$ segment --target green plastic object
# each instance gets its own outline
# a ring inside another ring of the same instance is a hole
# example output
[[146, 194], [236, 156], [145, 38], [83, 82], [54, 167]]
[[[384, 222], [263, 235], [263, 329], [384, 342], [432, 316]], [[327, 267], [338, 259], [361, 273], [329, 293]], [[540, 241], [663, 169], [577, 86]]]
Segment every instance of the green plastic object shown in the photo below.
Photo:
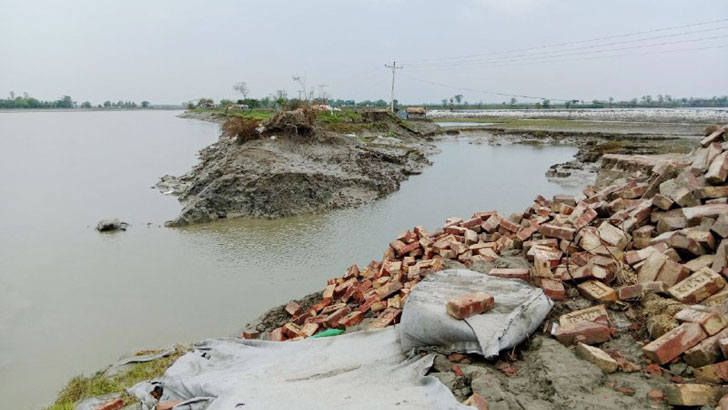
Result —
[[342, 329], [338, 329], [330, 328], [323, 331], [312, 336], [310, 337], [315, 338], [321, 338], [326, 337], [337, 336], [344, 333], [346, 331]]

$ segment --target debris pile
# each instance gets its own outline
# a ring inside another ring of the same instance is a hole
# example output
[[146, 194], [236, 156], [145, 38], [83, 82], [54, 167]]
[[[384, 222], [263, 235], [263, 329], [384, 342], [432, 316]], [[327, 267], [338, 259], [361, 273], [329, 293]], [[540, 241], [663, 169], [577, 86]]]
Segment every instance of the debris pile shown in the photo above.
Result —
[[[349, 328], [369, 318], [369, 329], [395, 324], [412, 288], [427, 274], [441, 269], [448, 259], [469, 266], [478, 262], [494, 262], [505, 252], [522, 252], [532, 264], [531, 269], [495, 268], [488, 271], [489, 275], [528, 280], [538, 285], [554, 302], [583, 297], [593, 306], [561, 315], [556, 323], [546, 323], [546, 328], [563, 344], [576, 346], [576, 354], [607, 372], [635, 370], [635, 364], [624, 361], [617, 353], [592, 346], [612, 339], [621, 331], [628, 331], [645, 341], [641, 350], [651, 371], [660, 373], [663, 366], [683, 362], [691, 369], [683, 375], [692, 375], [695, 380], [679, 377], [663, 395], [668, 404], [690, 406], [715, 405], [724, 393], [720, 385], [728, 382], [728, 291], [725, 280], [728, 275], [728, 128], [724, 125], [702, 140], [690, 163], [661, 161], [646, 165], [645, 158], [636, 158], [635, 179], [601, 188], [587, 187], [580, 196], [556, 195], [550, 201], [539, 195], [525, 212], [507, 217], [495, 211], [476, 212], [470, 219], [448, 218], [442, 229], [429, 234], [422, 226], [404, 233], [391, 243], [381, 262], [373, 261], [366, 267], [350, 266], [342, 278], [330, 279], [320, 301], [306, 311], [293, 302], [285, 308], [292, 320], [269, 333], [269, 340], [293, 340], [309, 337], [325, 328]], [[622, 311], [632, 323], [627, 330], [616, 330], [607, 309]]]

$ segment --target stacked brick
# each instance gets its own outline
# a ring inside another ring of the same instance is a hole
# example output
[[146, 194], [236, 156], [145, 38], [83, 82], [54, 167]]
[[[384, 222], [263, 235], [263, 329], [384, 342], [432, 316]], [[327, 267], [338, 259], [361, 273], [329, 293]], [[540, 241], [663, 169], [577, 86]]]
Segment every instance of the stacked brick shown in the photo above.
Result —
[[[531, 268], [490, 270], [490, 275], [531, 281], [557, 302], [577, 293], [594, 303], [593, 307], [562, 316], [554, 330], [555, 338], [566, 344], [582, 344], [581, 355], [611, 368], [604, 355], [587, 346], [604, 342], [614, 336], [605, 307], [611, 304], [640, 308], [643, 301], [651, 297], [661, 297], [686, 307], [671, 318], [673, 326], [655, 323], [648, 327], [651, 340], [643, 348], [644, 357], [657, 364], [665, 365], [682, 359], [695, 368], [696, 379], [706, 383], [728, 383], [728, 333], [728, 316], [720, 306], [728, 306], [728, 291], [725, 280], [728, 272], [728, 129], [721, 127], [701, 141], [691, 163], [657, 162], [643, 178], [597, 189], [589, 187], [577, 196], [558, 195], [549, 200], [540, 196], [523, 213], [504, 216], [495, 211], [477, 212], [468, 219], [448, 218], [441, 229], [429, 234], [422, 226], [403, 233], [391, 242], [381, 261], [373, 261], [363, 269], [353, 264], [340, 279], [330, 279], [319, 303], [306, 310], [290, 307], [291, 321], [268, 335], [271, 340], [302, 339], [328, 328], [349, 328], [370, 317], [369, 328], [385, 327], [397, 323], [402, 309], [413, 287], [428, 274], [440, 270], [446, 260], [457, 261], [467, 266], [480, 262], [495, 262], [504, 251], [522, 252], [532, 264]], [[666, 395], [677, 401], [690, 396], [695, 384], [685, 384]]]

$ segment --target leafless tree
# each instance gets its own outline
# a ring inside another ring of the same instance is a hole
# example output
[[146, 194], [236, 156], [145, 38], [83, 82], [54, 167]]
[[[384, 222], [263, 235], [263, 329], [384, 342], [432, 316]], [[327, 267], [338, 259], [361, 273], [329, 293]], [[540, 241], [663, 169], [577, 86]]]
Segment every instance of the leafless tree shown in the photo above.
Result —
[[243, 95], [243, 99], [246, 99], [248, 94], [249, 94], [249, 90], [246, 82], [239, 82], [233, 86], [233, 89]]
[[299, 91], [299, 100], [304, 98], [307, 102], [309, 99], [309, 94], [307, 90], [307, 85], [306, 87], [307, 80], [306, 76], [302, 76], [297, 74], [292, 76], [292, 80], [297, 83], [298, 83], [301, 88]]

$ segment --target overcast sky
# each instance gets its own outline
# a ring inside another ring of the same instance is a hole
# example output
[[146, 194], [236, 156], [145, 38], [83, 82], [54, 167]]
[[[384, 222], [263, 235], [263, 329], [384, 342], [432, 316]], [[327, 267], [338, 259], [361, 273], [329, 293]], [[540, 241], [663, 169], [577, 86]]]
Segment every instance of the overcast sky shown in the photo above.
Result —
[[[105, 100], [148, 100], [154, 103], [178, 103], [204, 96], [216, 99], [236, 97], [232, 84], [246, 80], [253, 96], [262, 97], [282, 88], [297, 96], [292, 74], [305, 75], [311, 88], [326, 82], [328, 93], [337, 98], [388, 99], [392, 73], [383, 66], [395, 60], [405, 68], [397, 72], [396, 98], [405, 103], [436, 101], [461, 93], [466, 101], [503, 101], [511, 98], [459, 88], [562, 99], [629, 98], [645, 95], [708, 96], [728, 94], [728, 48], [693, 49], [728, 45], [728, 21], [550, 48], [502, 52], [719, 20], [728, 18], [728, 0], [367, 0], [294, 0], [228, 1], [146, 0], [102, 1], [98, 0], [28, 1], [0, 0], [0, 95], [27, 93], [46, 100], [70, 94], [75, 100], [99, 103]], [[633, 42], [648, 37], [657, 37], [649, 41]]]

